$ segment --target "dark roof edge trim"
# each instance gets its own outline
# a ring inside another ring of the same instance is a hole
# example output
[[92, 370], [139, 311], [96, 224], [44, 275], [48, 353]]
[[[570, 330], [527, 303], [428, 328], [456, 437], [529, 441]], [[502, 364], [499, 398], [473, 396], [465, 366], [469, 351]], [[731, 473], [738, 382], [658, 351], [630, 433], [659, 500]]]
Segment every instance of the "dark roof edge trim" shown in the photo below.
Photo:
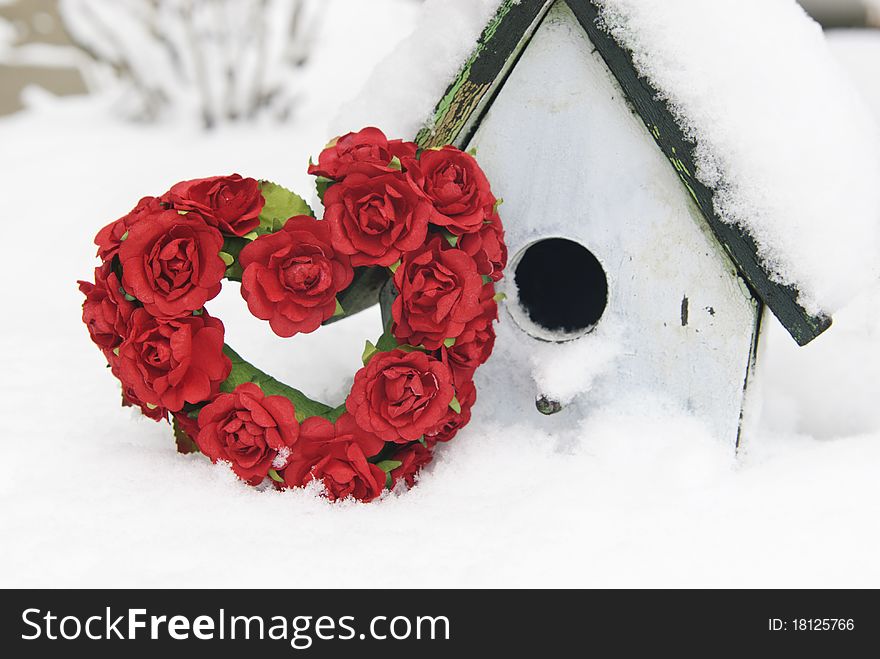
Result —
[[[754, 293], [774, 314], [799, 345], [806, 345], [831, 326], [832, 319], [825, 315], [813, 316], [798, 303], [799, 293], [795, 287], [773, 281], [771, 274], [759, 257], [756, 242], [746, 230], [724, 223], [714, 210], [713, 191], [695, 178], [694, 144], [686, 140], [667, 105], [652, 86], [636, 72], [631, 54], [600, 27], [598, 10], [593, 0], [557, 0], [567, 3], [623, 90], [632, 108], [644, 123], [702, 213], [712, 231]], [[437, 105], [432, 123], [421, 130], [415, 140], [424, 147], [453, 143], [461, 146], [466, 144], [489, 105], [554, 0], [504, 0], [493, 18], [484, 30], [471, 56]]]

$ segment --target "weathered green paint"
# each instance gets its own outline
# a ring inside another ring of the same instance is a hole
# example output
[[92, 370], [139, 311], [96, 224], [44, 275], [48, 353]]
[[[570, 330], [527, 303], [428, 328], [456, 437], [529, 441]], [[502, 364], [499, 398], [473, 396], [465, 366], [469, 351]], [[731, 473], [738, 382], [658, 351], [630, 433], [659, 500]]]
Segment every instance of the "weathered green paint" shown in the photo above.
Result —
[[[771, 273], [760, 258], [755, 240], [745, 229], [724, 223], [713, 208], [713, 192], [695, 177], [694, 145], [687, 140], [667, 105], [649, 83], [638, 75], [630, 54], [599, 26], [599, 12], [594, 0], [557, 0], [567, 3], [625, 93], [629, 105], [645, 124], [656, 142], [669, 159], [683, 185], [697, 205], [710, 228], [756, 296], [768, 306], [800, 346], [808, 343], [831, 326], [831, 317], [810, 315], [798, 302], [799, 293], [795, 288], [774, 281]], [[483, 32], [473, 53], [437, 105], [432, 122], [419, 132], [416, 141], [424, 148], [450, 143], [462, 146], [467, 143], [477, 123], [537, 28], [547, 10], [555, 0], [505, 0]]]
[[433, 120], [418, 133], [415, 140], [423, 149], [450, 144], [459, 144], [466, 139], [464, 133], [468, 123], [482, 103], [492, 91], [499, 87], [509, 66], [528, 41], [547, 7], [552, 4], [553, 0], [504, 0], [494, 16], [484, 30], [473, 52], [436, 106]]

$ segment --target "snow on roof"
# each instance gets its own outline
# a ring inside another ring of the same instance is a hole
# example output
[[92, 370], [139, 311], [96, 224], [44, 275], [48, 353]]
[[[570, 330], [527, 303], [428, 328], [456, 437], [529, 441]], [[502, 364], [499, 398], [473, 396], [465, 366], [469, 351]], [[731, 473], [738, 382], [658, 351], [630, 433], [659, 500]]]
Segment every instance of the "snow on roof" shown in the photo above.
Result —
[[874, 121], [832, 56], [820, 28], [791, 0], [597, 0], [608, 29], [620, 44], [632, 51], [636, 67], [666, 99], [687, 136], [695, 141], [699, 179], [714, 190], [715, 209], [724, 221], [747, 228], [756, 240], [762, 257], [779, 282], [796, 286], [801, 294], [799, 301], [809, 312], [834, 312], [880, 272], [880, 161], [880, 142]]
[[[880, 277], [880, 139], [875, 121], [833, 57], [819, 26], [792, 0], [595, 0], [607, 29], [619, 44], [632, 51], [635, 66], [669, 105], [686, 136], [696, 143], [697, 178], [714, 191], [714, 208], [723, 221], [746, 228], [755, 239], [762, 259], [776, 281], [799, 289], [799, 303], [811, 314], [833, 313], [870, 282]], [[499, 0], [427, 0], [419, 26], [375, 72], [362, 95], [337, 122], [344, 131], [372, 122], [397, 135], [413, 135], [428, 121], [435, 106], [473, 48], [482, 29], [500, 4]]]
[[396, 49], [377, 66], [360, 93], [334, 120], [331, 127], [341, 134], [371, 124], [381, 127], [386, 133], [398, 137], [413, 136], [431, 119], [436, 105], [473, 50], [481, 33], [497, 10], [501, 0], [426, 0], [413, 32], [399, 43]]

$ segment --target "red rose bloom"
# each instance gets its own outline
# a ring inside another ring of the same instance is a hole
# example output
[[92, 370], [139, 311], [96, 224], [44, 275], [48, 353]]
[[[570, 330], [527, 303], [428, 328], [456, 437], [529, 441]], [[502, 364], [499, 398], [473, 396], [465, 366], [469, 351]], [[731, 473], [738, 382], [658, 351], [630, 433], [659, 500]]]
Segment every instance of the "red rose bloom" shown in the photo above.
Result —
[[199, 429], [198, 422], [198, 418], [191, 417], [182, 411], [171, 414], [177, 425], [177, 429], [175, 432], [175, 439], [178, 452], [182, 454], [187, 454], [199, 451], [198, 445], [195, 443], [195, 439], [198, 435]]
[[394, 277], [394, 284], [399, 293], [392, 306], [394, 336], [402, 343], [408, 343], [415, 346], [421, 345], [430, 350], [437, 350], [446, 339], [458, 337], [464, 330], [467, 324], [481, 313], [480, 297], [483, 281], [472, 258], [459, 249], [451, 249], [444, 238], [435, 235], [422, 249], [407, 255]]
[[222, 353], [224, 338], [224, 328], [222, 322], [205, 314], [164, 320], [153, 317], [145, 309], [136, 309], [132, 315], [129, 335], [119, 348], [117, 374], [125, 387], [130, 387], [139, 401], [146, 405], [158, 405], [174, 412], [179, 411], [185, 403], [200, 403], [213, 397], [219, 390], [219, 386], [228, 376], [231, 370], [231, 360]]
[[259, 217], [265, 203], [258, 180], [251, 178], [244, 178], [237, 174], [193, 180], [178, 183], [173, 186], [165, 198], [177, 209], [197, 212], [210, 224], [219, 228], [222, 232], [242, 236], [254, 231], [259, 225]]
[[110, 261], [118, 252], [119, 248], [130, 229], [141, 219], [155, 215], [164, 210], [162, 203], [159, 199], [152, 197], [144, 197], [138, 203], [135, 208], [126, 215], [109, 224], [100, 230], [96, 236], [94, 242], [99, 247], [97, 255], [104, 261]]
[[499, 216], [496, 212], [490, 219], [479, 231], [461, 236], [457, 246], [474, 258], [479, 274], [491, 277], [493, 281], [499, 281], [503, 276], [503, 271], [507, 264], [508, 254], [506, 245], [504, 241], [504, 233]]
[[372, 265], [390, 266], [401, 258], [402, 253], [418, 248], [425, 240], [431, 207], [405, 174], [393, 173], [371, 178], [361, 174], [350, 175], [345, 181], [329, 188], [325, 196], [325, 219], [330, 224], [334, 249], [351, 256], [352, 266]]
[[310, 175], [320, 176], [337, 181], [341, 181], [351, 174], [362, 174], [370, 176], [396, 171], [389, 165], [394, 157], [400, 159], [416, 157], [417, 147], [414, 143], [400, 140], [389, 141], [383, 132], [377, 128], [369, 127], [355, 133], [349, 133], [335, 140], [322, 151], [317, 164], [311, 164], [308, 171]]
[[430, 221], [434, 224], [445, 227], [454, 234], [459, 235], [479, 231], [484, 223], [492, 214], [496, 200], [491, 191], [489, 182], [482, 170], [472, 156], [452, 146], [446, 146], [440, 149], [423, 151], [417, 162], [409, 160], [405, 163], [417, 184], [433, 204], [434, 212]]
[[497, 304], [494, 299], [494, 286], [490, 284], [485, 284], [482, 289], [480, 298], [481, 306], [481, 313], [466, 324], [465, 328], [451, 347], [441, 347], [439, 357], [451, 368], [456, 381], [470, 379], [477, 368], [488, 360], [493, 350], [496, 336], [493, 323], [498, 317]]
[[300, 442], [295, 455], [281, 475], [288, 487], [302, 487], [313, 481], [320, 481], [324, 486], [327, 497], [332, 501], [349, 497], [368, 502], [379, 496], [385, 488], [387, 476], [379, 467], [369, 462], [369, 458], [374, 457], [384, 448], [384, 441], [359, 428], [350, 415], [344, 413], [334, 424], [321, 417], [310, 417], [302, 422]]
[[269, 321], [272, 329], [278, 336], [289, 337], [299, 332], [307, 333], [315, 330], [336, 312], [336, 294], [349, 286], [353, 278], [353, 270], [347, 255], [337, 253], [331, 243], [328, 223], [305, 216], [290, 218], [280, 231], [262, 236], [248, 245], [241, 251], [239, 262], [243, 270], [241, 292], [252, 314], [258, 318]]
[[243, 480], [252, 485], [257, 485], [267, 476], [270, 469], [282, 469], [287, 465], [292, 451], [300, 436], [300, 426], [295, 416], [295, 408], [290, 400], [282, 396], [266, 396], [257, 384], [248, 382], [238, 385], [233, 392], [220, 394], [200, 411], [198, 420], [199, 430], [196, 440], [200, 450], [214, 462], [221, 460], [231, 463], [233, 471]]
[[412, 488], [415, 484], [422, 468], [433, 460], [433, 451], [420, 443], [416, 443], [403, 449], [396, 454], [391, 459], [402, 463], [401, 465], [390, 472], [394, 486], [401, 480], [405, 482], [408, 487]]
[[[122, 403], [122, 407], [138, 407], [143, 415], [157, 422], [168, 419], [168, 410], [160, 406], [146, 404], [137, 397], [132, 387], [126, 386], [123, 382]], [[111, 358], [110, 362], [111, 366], [111, 370], [116, 377], [119, 378], [118, 363], [118, 359]]]
[[356, 374], [351, 391], [346, 401], [346, 408], [354, 417], [360, 427], [374, 433], [383, 440], [403, 443], [419, 439], [443, 419], [455, 394], [450, 370], [445, 364], [420, 351], [408, 352], [398, 349], [389, 352], [381, 352], [374, 355], [367, 365]]
[[223, 246], [223, 238], [217, 229], [209, 226], [196, 214], [181, 215], [176, 210], [166, 210], [134, 225], [118, 251], [123, 270], [122, 281], [126, 291], [141, 301], [150, 314], [159, 317], [178, 317], [199, 309], [219, 293], [226, 266], [219, 254]]
[[472, 408], [476, 401], [477, 395], [476, 388], [472, 380], [468, 379], [461, 382], [456, 381], [456, 393], [462, 412], [456, 412], [450, 408], [445, 418], [424, 437], [430, 446], [433, 442], [447, 442], [453, 439], [461, 429], [467, 425], [471, 419]]
[[108, 264], [95, 269], [95, 284], [79, 281], [79, 289], [86, 297], [83, 307], [83, 322], [87, 325], [90, 336], [95, 343], [106, 354], [121, 344], [128, 331], [130, 317], [135, 307], [130, 301], [126, 300], [118, 277], [110, 268]]

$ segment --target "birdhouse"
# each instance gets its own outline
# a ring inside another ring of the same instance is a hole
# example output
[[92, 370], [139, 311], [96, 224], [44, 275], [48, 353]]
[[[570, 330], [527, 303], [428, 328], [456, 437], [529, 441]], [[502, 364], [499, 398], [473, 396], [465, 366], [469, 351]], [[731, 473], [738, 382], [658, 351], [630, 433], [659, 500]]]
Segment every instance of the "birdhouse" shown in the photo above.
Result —
[[[739, 443], [746, 395], [755, 366], [765, 309], [770, 310], [798, 344], [808, 344], [830, 327], [835, 285], [843, 289], [877, 272], [866, 255], [876, 248], [876, 230], [862, 234], [871, 250], [853, 249], [853, 234], [846, 244], [815, 220], [828, 209], [829, 196], [844, 200], [846, 184], [813, 167], [800, 182], [791, 180], [789, 162], [822, 159], [813, 150], [854, 149], [869, 172], [875, 161], [860, 151], [854, 125], [863, 119], [857, 110], [828, 136], [821, 125], [799, 135], [785, 121], [835, 120], [849, 112], [849, 87], [840, 87], [826, 60], [820, 30], [792, 2], [774, 19], [797, 35], [802, 53], [756, 66], [754, 57], [730, 73], [724, 60], [749, 56], [751, 35], [723, 36], [714, 53], [710, 31], [724, 35], [733, 3], [725, 3], [720, 17], [712, 15], [712, 3], [683, 0], [653, 4], [655, 15], [626, 0], [504, 0], [500, 5], [416, 141], [425, 147], [449, 143], [474, 151], [502, 203], [510, 259], [495, 356], [487, 366], [481, 396], [494, 397], [494, 408], [541, 424], [539, 412], [555, 415], [542, 423], [568, 425], [620, 391], [657, 390], [702, 420], [720, 437]], [[536, 375], [536, 358], [564, 356], [550, 367], [578, 371], [600, 352], [608, 357], [589, 395], [559, 400]], [[805, 104], [810, 94], [836, 99], [820, 109], [802, 108], [807, 117], [773, 111], [763, 90], [770, 88], [788, 104]], [[876, 225], [877, 196], [871, 193], [835, 221]], [[798, 56], [829, 88], [817, 90], [782, 75]], [[725, 135], [713, 142], [702, 129], [728, 108], [751, 115], [731, 118]], [[854, 277], [837, 277], [845, 267], [809, 268], [828, 259], [823, 250], [838, 257], [850, 251]], [[704, 62], [674, 49], [692, 37], [711, 58]], [[686, 9], [693, 23], [679, 33], [663, 34]], [[751, 153], [739, 145], [772, 141], [762, 153]], [[751, 168], [736, 161], [740, 151], [757, 161]], [[858, 196], [871, 187], [858, 175]], [[731, 128], [743, 125], [748, 132], [731, 137]], [[766, 28], [758, 37], [774, 48]], [[773, 198], [774, 185], [787, 191]]]

